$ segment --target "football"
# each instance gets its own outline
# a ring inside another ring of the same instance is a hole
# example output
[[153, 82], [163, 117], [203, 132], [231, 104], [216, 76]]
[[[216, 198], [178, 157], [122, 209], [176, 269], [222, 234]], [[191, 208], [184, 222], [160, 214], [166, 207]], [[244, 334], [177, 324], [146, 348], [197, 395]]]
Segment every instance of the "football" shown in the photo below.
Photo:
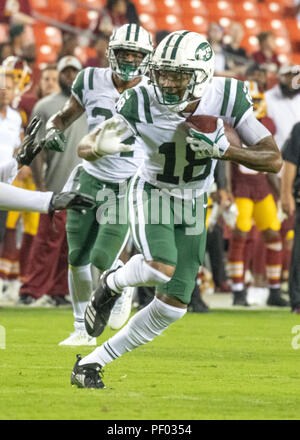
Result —
[[[215, 131], [218, 118], [214, 116], [204, 115], [195, 115], [190, 117], [186, 119], [185, 124], [187, 130], [193, 128], [204, 133], [211, 133]], [[231, 145], [238, 147], [242, 147], [242, 142], [239, 137], [238, 133], [236, 131], [232, 126], [225, 122], [224, 121], [225, 133], [227, 138]]]

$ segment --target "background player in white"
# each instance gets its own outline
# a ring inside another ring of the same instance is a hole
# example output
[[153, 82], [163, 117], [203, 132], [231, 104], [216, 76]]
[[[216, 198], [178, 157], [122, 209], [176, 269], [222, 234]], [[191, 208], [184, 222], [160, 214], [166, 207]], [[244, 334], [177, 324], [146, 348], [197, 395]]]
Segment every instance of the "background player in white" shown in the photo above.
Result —
[[[110, 68], [86, 68], [79, 73], [72, 87], [72, 95], [62, 110], [51, 118], [46, 126], [45, 148], [63, 151], [64, 145], [64, 138], [63, 131], [73, 123], [82, 113], [86, 112], [89, 132], [95, 128], [98, 124], [112, 117], [116, 113], [115, 105], [124, 91], [138, 84], [146, 85], [148, 80], [145, 76], [153, 47], [150, 34], [141, 26], [134, 24], [126, 24], [113, 32], [109, 43], [107, 55]], [[116, 260], [127, 240], [128, 224], [120, 224], [110, 225], [99, 225], [96, 215], [101, 202], [99, 202], [95, 210], [83, 216], [79, 213], [69, 212], [67, 218], [67, 235], [69, 251], [69, 288], [73, 306], [75, 320], [74, 324], [75, 332], [68, 338], [59, 344], [64, 345], [89, 345], [97, 343], [95, 338], [91, 339], [86, 333], [84, 327], [84, 311], [92, 291], [91, 262], [101, 272], [111, 267]], [[74, 171], [68, 185], [83, 193], [87, 192], [95, 198], [105, 190], [110, 190], [115, 192], [119, 204], [124, 198], [124, 194], [119, 198], [119, 185], [126, 182], [134, 174], [143, 160], [143, 153], [140, 147], [128, 152], [129, 145], [112, 157], [100, 157], [94, 153], [90, 156], [85, 158], [82, 165]], [[122, 297], [128, 304], [126, 311], [118, 325], [122, 326], [129, 316], [131, 303], [132, 289], [126, 289]], [[125, 143], [131, 143], [132, 130], [127, 130], [128, 135], [124, 134]]]
[[[152, 84], [144, 87], [138, 86], [124, 93], [118, 104], [119, 115], [84, 140], [79, 147], [87, 154], [89, 146], [99, 154], [108, 154], [123, 146], [117, 131], [121, 132], [122, 124], [128, 123], [135, 131], [136, 140], [147, 148], [147, 158], [131, 182], [128, 194], [132, 233], [141, 254], [132, 257], [122, 268], [104, 273], [86, 309], [85, 324], [89, 333], [95, 335], [102, 331], [110, 304], [110, 299], [119, 294], [124, 286], [156, 285], [156, 297], [149, 305], [134, 315], [120, 331], [84, 358], [78, 357], [71, 376], [71, 383], [81, 387], [104, 388], [100, 377], [102, 368], [126, 352], [152, 340], [172, 323], [184, 316], [193, 290], [195, 277], [204, 256], [206, 231], [200, 227], [204, 225], [206, 192], [213, 181], [213, 171], [218, 159], [234, 161], [260, 171], [278, 172], [282, 164], [281, 155], [270, 132], [257, 121], [253, 113], [251, 100], [243, 83], [234, 79], [213, 78], [214, 64], [214, 54], [208, 42], [196, 32], [178, 31], [165, 38], [156, 49], [149, 67]], [[151, 215], [151, 198], [142, 199], [143, 194], [162, 188], [164, 194], [170, 194], [170, 222], [165, 224], [161, 219], [157, 223], [146, 222], [146, 214]], [[205, 135], [191, 128], [189, 135], [180, 127], [189, 114], [207, 114], [219, 117], [216, 132]], [[190, 206], [201, 208], [193, 224], [188, 225], [184, 216], [182, 222], [176, 224], [173, 209], [178, 200], [191, 201]], [[230, 145], [224, 133], [223, 119], [233, 125], [248, 148], [241, 148]], [[188, 232], [188, 226], [196, 227], [191, 236]]]

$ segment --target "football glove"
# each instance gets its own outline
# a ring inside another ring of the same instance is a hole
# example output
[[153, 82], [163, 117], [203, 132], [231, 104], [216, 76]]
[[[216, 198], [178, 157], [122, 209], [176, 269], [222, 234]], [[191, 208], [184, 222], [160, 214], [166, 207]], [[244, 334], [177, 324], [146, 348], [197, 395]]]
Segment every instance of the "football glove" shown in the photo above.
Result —
[[23, 141], [19, 150], [17, 154], [16, 153], [16, 158], [17, 162], [21, 165], [29, 165], [35, 157], [42, 149], [42, 145], [35, 142], [36, 136], [42, 124], [40, 117], [35, 116], [31, 121], [25, 131], [25, 135]]
[[80, 194], [72, 191], [70, 192], [62, 192], [57, 194], [53, 194], [49, 207], [49, 213], [53, 213], [54, 211], [68, 209], [72, 209], [79, 212], [84, 214], [87, 209], [93, 209], [96, 207], [96, 203], [94, 199], [90, 196], [85, 194]]
[[196, 153], [195, 158], [198, 159], [207, 158], [207, 157], [219, 159], [224, 155], [230, 144], [226, 137], [225, 132], [223, 120], [219, 117], [217, 121], [217, 126], [216, 130], [212, 133], [203, 133], [196, 130], [191, 127], [189, 131], [190, 136], [186, 137], [186, 141], [190, 144], [190, 148]]
[[59, 152], [64, 152], [66, 144], [66, 141], [65, 136], [62, 131], [53, 127], [46, 131], [46, 135], [44, 139], [41, 141], [43, 145], [43, 148], [45, 148], [49, 150], [53, 150]]
[[100, 157], [104, 155], [111, 155], [122, 152], [128, 152], [133, 150], [133, 146], [122, 143], [122, 141], [129, 137], [133, 135], [133, 130], [129, 126], [122, 118], [118, 116], [114, 116], [113, 118], [103, 122], [100, 126], [101, 130], [99, 134], [97, 135], [96, 140], [93, 146], [93, 151], [96, 155]]

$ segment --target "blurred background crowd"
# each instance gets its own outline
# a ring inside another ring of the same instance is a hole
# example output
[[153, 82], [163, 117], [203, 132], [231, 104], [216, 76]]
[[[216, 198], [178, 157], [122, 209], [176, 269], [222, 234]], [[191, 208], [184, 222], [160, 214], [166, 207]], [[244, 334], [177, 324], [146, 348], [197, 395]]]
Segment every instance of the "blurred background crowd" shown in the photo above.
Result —
[[[216, 53], [216, 75], [248, 80], [256, 114], [274, 135], [279, 148], [282, 149], [294, 125], [300, 121], [299, 67], [300, 61], [300, 1], [294, 0], [85, 0], [0, 0], [0, 65], [13, 55], [10, 67], [16, 76], [16, 91], [11, 94], [9, 105], [19, 111], [24, 129], [33, 115], [50, 110], [54, 114], [70, 95], [72, 81], [83, 67], [107, 67], [106, 49], [113, 30], [126, 23], [138, 23], [152, 33], [155, 45], [173, 30], [187, 29], [205, 35]], [[200, 293], [233, 293], [248, 288], [248, 304], [261, 304], [267, 300], [269, 288], [286, 290], [293, 242], [294, 213], [283, 213], [280, 203], [280, 176], [254, 175], [249, 170], [233, 166], [220, 171], [210, 196], [206, 266], [200, 270], [190, 311], [199, 312], [209, 311], [205, 303], [198, 300]], [[50, 234], [40, 214], [32, 213], [1, 212], [0, 217], [0, 301], [31, 305], [59, 306], [68, 304], [67, 261], [67, 247], [65, 234], [57, 233], [60, 228], [52, 230], [51, 248], [56, 250], [50, 267], [41, 266], [39, 257], [43, 251], [43, 237]], [[46, 157], [39, 165], [39, 171], [24, 166], [13, 185], [29, 189], [60, 191], [68, 174], [60, 170], [61, 180], [57, 179], [59, 164]], [[268, 212], [265, 207], [259, 210], [259, 202], [270, 195], [276, 202], [276, 212]], [[152, 298], [153, 291], [145, 288], [135, 299], [141, 308]], [[248, 182], [253, 178], [254, 195], [244, 193], [245, 175]], [[239, 204], [238, 199], [245, 197], [254, 202], [249, 207]], [[286, 306], [287, 302], [281, 294], [273, 305]], [[67, 159], [71, 169], [80, 159], [74, 157]], [[275, 238], [264, 232], [269, 229], [279, 232]], [[65, 223], [65, 214], [61, 212], [57, 222]], [[3, 117], [3, 102], [0, 102], [0, 116]], [[135, 252], [129, 242], [127, 253]], [[48, 167], [46, 178], [40, 171]], [[239, 211], [244, 209], [246, 214], [239, 218]], [[275, 215], [279, 227], [272, 223]], [[0, 143], [5, 144], [1, 134]], [[239, 305], [248, 305], [246, 300]]]

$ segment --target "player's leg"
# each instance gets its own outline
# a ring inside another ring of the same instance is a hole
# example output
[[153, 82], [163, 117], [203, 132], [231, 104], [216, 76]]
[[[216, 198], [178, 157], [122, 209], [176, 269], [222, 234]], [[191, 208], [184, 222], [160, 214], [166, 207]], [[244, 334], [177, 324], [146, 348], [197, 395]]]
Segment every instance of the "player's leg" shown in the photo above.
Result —
[[[154, 208], [151, 191], [153, 187], [137, 177], [131, 182], [128, 195], [129, 215], [133, 237], [136, 246], [142, 253], [134, 256], [122, 267], [116, 270], [106, 271], [101, 278], [98, 287], [94, 293], [87, 307], [85, 315], [85, 322], [86, 328], [89, 334], [99, 336], [103, 331], [107, 322], [111, 310], [124, 288], [129, 286], [133, 287], [141, 285], [155, 285], [169, 280], [173, 274], [177, 259], [177, 252], [174, 238], [173, 223], [173, 218], [170, 218], [169, 224], [149, 223], [151, 212], [153, 215]], [[157, 208], [162, 207], [162, 201], [158, 200], [160, 203]], [[143, 193], [145, 197], [143, 200]]]
[[[84, 312], [92, 291], [92, 278], [90, 260], [90, 253], [94, 244], [98, 231], [98, 224], [96, 218], [96, 209], [94, 210], [89, 210], [85, 213], [69, 210], [67, 214], [67, 222], [66, 226], [68, 246], [68, 261], [69, 265], [68, 274], [68, 284], [73, 308], [75, 333], [68, 338], [60, 343], [60, 345], [85, 345], [96, 344], [96, 340], [89, 337], [86, 333], [84, 323]], [[102, 187], [98, 180], [88, 174], [80, 167], [72, 181], [71, 188], [81, 193], [89, 194], [96, 198], [97, 193]]]
[[[78, 359], [74, 367], [71, 377], [71, 383], [83, 387], [91, 386], [97, 388], [104, 388], [103, 382], [99, 378], [99, 373], [106, 364], [110, 363], [125, 353], [151, 341], [177, 320], [185, 315], [194, 287], [194, 281], [205, 252], [206, 234], [205, 228], [194, 235], [187, 235], [185, 226], [180, 225], [175, 228], [173, 223], [173, 234], [167, 233], [170, 240], [175, 239], [175, 245], [177, 249], [177, 263], [173, 278], [166, 283], [160, 282], [157, 286], [158, 293], [152, 302], [133, 316], [125, 326], [115, 335], [83, 359]], [[167, 225], [154, 225], [150, 229], [156, 232], [157, 228]], [[148, 248], [151, 252], [154, 248], [149, 237]], [[95, 382], [91, 384], [91, 376]]]
[[265, 242], [266, 250], [266, 270], [269, 287], [269, 296], [267, 302], [268, 305], [281, 306], [287, 306], [288, 304], [286, 300], [281, 297], [280, 287], [282, 264], [282, 243], [280, 233], [280, 223], [278, 218], [276, 205], [272, 195], [270, 193], [267, 197], [260, 201], [255, 203], [253, 215], [257, 229], [261, 231]]
[[248, 198], [237, 197], [235, 200], [238, 210], [238, 215], [236, 221], [236, 226], [232, 233], [229, 244], [229, 254], [228, 259], [229, 275], [232, 281], [233, 305], [242, 305], [247, 306], [246, 296], [246, 292], [244, 284], [244, 256], [248, 232], [251, 230], [252, 224], [252, 219], [254, 204], [252, 200]]

